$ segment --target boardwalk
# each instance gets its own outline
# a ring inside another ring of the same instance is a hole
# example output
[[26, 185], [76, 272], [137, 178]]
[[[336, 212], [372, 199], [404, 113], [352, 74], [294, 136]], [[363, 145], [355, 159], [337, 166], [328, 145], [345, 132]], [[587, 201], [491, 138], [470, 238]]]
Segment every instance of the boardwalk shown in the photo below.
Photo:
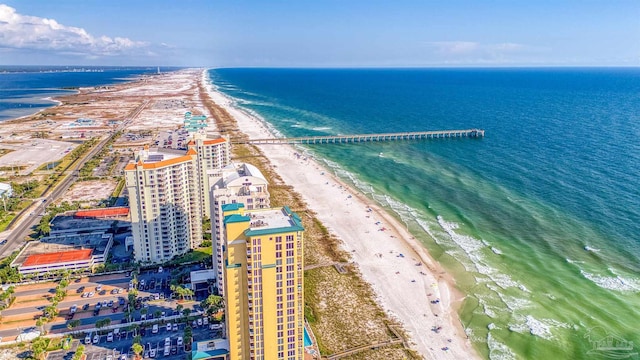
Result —
[[466, 130], [448, 130], [415, 132], [392, 133], [370, 134], [346, 135], [320, 136], [299, 137], [287, 138], [276, 138], [254, 139], [243, 141], [233, 142], [239, 144], [253, 144], [257, 145], [272, 144], [341, 144], [367, 142], [395, 141], [404, 140], [438, 139], [451, 138], [480, 138], [484, 137], [484, 130], [480, 129], [468, 129]]

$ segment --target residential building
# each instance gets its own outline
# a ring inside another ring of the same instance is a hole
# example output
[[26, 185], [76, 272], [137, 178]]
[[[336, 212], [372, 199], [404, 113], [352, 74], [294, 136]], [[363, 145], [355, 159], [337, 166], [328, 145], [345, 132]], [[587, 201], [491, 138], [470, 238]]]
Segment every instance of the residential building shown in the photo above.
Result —
[[248, 210], [241, 204], [227, 204], [221, 206], [224, 216], [225, 238], [224, 255], [225, 267], [224, 271], [227, 338], [229, 342], [229, 354], [231, 360], [270, 360], [275, 359], [302, 360], [304, 356], [304, 334], [303, 245], [304, 229], [298, 216], [290, 211], [289, 207], [252, 210]]
[[270, 201], [267, 180], [255, 166], [243, 163], [232, 163], [220, 169], [209, 171], [210, 196], [211, 206], [212, 255], [216, 281], [216, 287], [220, 295], [224, 295], [223, 258], [223, 247], [224, 243], [223, 234], [224, 228], [223, 224], [224, 216], [220, 206], [227, 204], [245, 204], [247, 210], [270, 208]]
[[225, 167], [230, 163], [230, 143], [228, 139], [224, 137], [212, 138], [208, 138], [204, 135], [200, 133], [195, 133], [192, 140], [188, 144], [188, 149], [196, 151], [196, 163], [197, 169], [197, 173], [201, 196], [201, 212], [206, 218], [211, 218], [210, 207], [210, 200], [208, 195], [210, 190], [207, 172]]
[[186, 154], [166, 149], [162, 149], [151, 152], [147, 145], [138, 155], [135, 163], [128, 164], [125, 168], [126, 185], [129, 195], [129, 203], [134, 243], [134, 254], [137, 261], [148, 263], [159, 263], [167, 261], [198, 246], [202, 240], [202, 193], [198, 172], [198, 157], [194, 149], [189, 149]]

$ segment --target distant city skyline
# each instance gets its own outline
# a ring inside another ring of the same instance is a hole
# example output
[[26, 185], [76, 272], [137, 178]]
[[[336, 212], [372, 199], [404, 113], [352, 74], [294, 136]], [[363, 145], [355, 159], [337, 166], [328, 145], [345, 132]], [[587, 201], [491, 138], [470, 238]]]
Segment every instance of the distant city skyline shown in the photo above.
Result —
[[608, 1], [470, 1], [343, 1], [331, 0], [315, 2], [273, 1], [240, 1], [218, 2], [203, 0], [176, 2], [167, 0], [113, 1], [105, 2], [9, 0], [0, 3], [0, 65], [96, 65], [238, 67], [454, 67], [565, 66], [640, 66], [640, 0]]

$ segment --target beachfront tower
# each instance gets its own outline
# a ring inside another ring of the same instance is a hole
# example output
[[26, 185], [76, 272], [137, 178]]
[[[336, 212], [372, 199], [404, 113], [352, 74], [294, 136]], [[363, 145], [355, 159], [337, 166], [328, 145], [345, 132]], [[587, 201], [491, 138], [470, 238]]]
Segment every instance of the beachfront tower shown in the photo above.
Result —
[[242, 203], [221, 205], [224, 216], [225, 237], [224, 258], [225, 295], [227, 335], [231, 360], [270, 360], [275, 359], [302, 360], [304, 356], [303, 339], [304, 334], [303, 241], [304, 230], [300, 218], [287, 207], [256, 210], [247, 210]]
[[125, 168], [125, 178], [128, 192], [134, 242], [134, 253], [136, 261], [147, 263], [160, 263], [170, 260], [175, 256], [183, 254], [196, 247], [202, 242], [202, 205], [200, 186], [197, 173], [197, 153], [192, 149], [180, 155], [172, 151], [151, 151], [147, 145], [138, 155], [135, 163], [129, 163]]
[[222, 168], [230, 164], [230, 143], [228, 139], [224, 137], [212, 138], [208, 138], [204, 135], [199, 133], [195, 133], [192, 140], [188, 144], [188, 150], [194, 150], [197, 154], [196, 164], [197, 166], [197, 173], [201, 196], [201, 212], [206, 218], [211, 218], [210, 208], [209, 185], [209, 180], [207, 174], [208, 171]]
[[247, 210], [270, 208], [270, 199], [268, 191], [268, 182], [261, 172], [253, 165], [242, 163], [233, 163], [223, 168], [209, 171], [211, 214], [212, 246], [213, 267], [215, 271], [217, 291], [220, 295], [224, 295], [223, 258], [223, 249], [224, 241], [223, 234], [224, 228], [223, 224], [224, 218], [221, 205], [240, 203], [245, 204]]

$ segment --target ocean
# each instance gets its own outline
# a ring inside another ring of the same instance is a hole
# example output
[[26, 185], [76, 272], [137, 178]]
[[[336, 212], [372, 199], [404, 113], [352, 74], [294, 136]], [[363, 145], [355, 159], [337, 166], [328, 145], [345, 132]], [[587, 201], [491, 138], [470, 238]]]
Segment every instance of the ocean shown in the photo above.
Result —
[[[157, 68], [143, 67], [123, 67], [77, 66], [73, 67], [65, 66], [0, 66], [0, 121], [11, 119], [32, 114], [49, 107], [55, 106], [56, 102], [50, 99], [53, 97], [71, 93], [78, 87], [84, 87], [106, 85], [129, 81], [141, 75], [157, 72]], [[162, 68], [160, 71], [173, 70], [177, 68]]]
[[278, 135], [291, 136], [351, 134], [481, 128], [487, 132], [483, 139], [448, 139], [367, 144], [306, 146], [306, 151], [401, 220], [451, 274], [466, 297], [459, 315], [470, 339], [483, 357], [491, 359], [570, 359], [619, 358], [639, 352], [640, 290], [640, 95], [640, 68], [540, 68], [524, 69], [211, 69], [210, 78], [218, 89], [235, 100], [238, 107], [266, 121]]

